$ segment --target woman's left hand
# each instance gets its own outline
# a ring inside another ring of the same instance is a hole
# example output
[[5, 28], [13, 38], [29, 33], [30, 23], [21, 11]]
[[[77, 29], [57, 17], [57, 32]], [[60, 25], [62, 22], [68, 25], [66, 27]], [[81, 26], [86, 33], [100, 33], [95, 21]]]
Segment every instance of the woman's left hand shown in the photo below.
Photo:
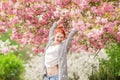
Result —
[[72, 30], [75, 31], [79, 31], [80, 29], [80, 27], [73, 27]]

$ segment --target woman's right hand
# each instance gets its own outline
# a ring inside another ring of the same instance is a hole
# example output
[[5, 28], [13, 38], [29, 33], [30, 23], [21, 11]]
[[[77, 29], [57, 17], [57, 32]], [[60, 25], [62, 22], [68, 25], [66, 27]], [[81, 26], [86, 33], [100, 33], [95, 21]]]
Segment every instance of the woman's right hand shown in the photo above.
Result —
[[61, 15], [58, 21], [58, 24], [60, 24], [64, 22], [66, 17], [68, 16], [66, 14], [62, 14], [64, 15]]
[[63, 23], [63, 21], [64, 17], [62, 15], [59, 20], [56, 22], [59, 24]]

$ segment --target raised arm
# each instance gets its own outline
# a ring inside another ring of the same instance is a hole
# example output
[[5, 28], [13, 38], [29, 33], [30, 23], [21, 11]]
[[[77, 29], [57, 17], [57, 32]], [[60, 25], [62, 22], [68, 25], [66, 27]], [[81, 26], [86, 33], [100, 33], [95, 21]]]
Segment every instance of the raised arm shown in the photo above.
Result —
[[54, 33], [54, 31], [56, 28], [58, 24], [57, 22], [54, 22], [51, 28], [50, 27], [49, 35], [49, 39], [53, 37]]
[[49, 35], [49, 39], [51, 39], [53, 37], [54, 33], [54, 31], [59, 24], [61, 24], [64, 18], [65, 17], [60, 17], [60, 18], [56, 23], [55, 21], [50, 29]]
[[67, 52], [69, 49], [74, 36], [77, 32], [76, 30], [72, 30], [69, 35], [66, 41], [66, 46]]

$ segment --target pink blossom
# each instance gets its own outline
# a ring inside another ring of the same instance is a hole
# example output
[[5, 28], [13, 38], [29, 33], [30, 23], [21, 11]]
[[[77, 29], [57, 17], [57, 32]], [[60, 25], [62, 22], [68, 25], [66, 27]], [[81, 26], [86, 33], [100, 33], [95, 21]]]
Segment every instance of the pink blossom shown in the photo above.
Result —
[[0, 33], [5, 33], [6, 31], [6, 29], [4, 28], [0, 28]]
[[38, 53], [39, 52], [38, 48], [34, 47], [33, 46], [32, 50], [34, 53]]
[[7, 10], [9, 5], [9, 2], [6, 2], [2, 3], [2, 10]]
[[17, 1], [18, 0], [13, 0], [11, 1], [15, 3]]
[[115, 33], [114, 29], [115, 25], [114, 23], [107, 23], [109, 24], [105, 24], [104, 29], [103, 27], [104, 30], [109, 32], [111, 34], [115, 34]]
[[12, 19], [9, 21], [13, 24], [17, 24], [19, 22], [19, 18], [17, 16]]
[[92, 0], [96, 3], [100, 0]]
[[19, 1], [18, 3], [17, 1], [16, 3], [14, 3], [13, 7], [14, 9], [18, 9], [20, 5]]
[[23, 45], [27, 45], [29, 40], [26, 38], [22, 38], [20, 41], [21, 44]]
[[106, 18], [102, 18], [101, 21], [103, 24], [107, 24], [108, 23], [108, 19]]
[[98, 30], [99, 29], [94, 29], [86, 35], [88, 36], [86, 37], [91, 38], [97, 39], [103, 34], [103, 30], [102, 29]]
[[103, 7], [106, 13], [107, 12], [114, 12], [115, 10], [113, 4], [107, 3], [105, 3], [104, 2]]
[[118, 33], [117, 31], [116, 39], [119, 43], [120, 41], [120, 30]]
[[101, 22], [101, 17], [96, 17], [96, 19], [95, 23], [100, 24]]
[[41, 24], [44, 25], [48, 24], [47, 23], [47, 21], [46, 20], [42, 20]]
[[63, 7], [67, 5], [68, 3], [69, 5], [70, 0], [57, 0], [57, 4], [61, 7]]
[[[117, 0], [114, 2], [119, 4], [115, 6], [113, 2], [106, 2], [99, 0], [8, 0], [2, 2], [0, 10], [0, 32], [7, 32], [4, 30], [8, 30], [8, 29], [12, 30], [11, 40], [12, 39], [13, 39], [24, 45], [31, 44], [33, 44], [33, 47], [35, 47], [34, 51], [38, 53], [43, 51], [44, 45], [48, 40], [49, 28], [52, 26], [53, 22], [57, 21], [61, 15], [66, 14], [65, 18], [66, 17], [68, 17], [71, 19], [72, 23], [72, 29], [70, 26], [69, 32], [71, 29], [78, 30], [78, 34], [76, 35], [72, 44], [73, 44], [72, 49], [74, 51], [79, 52], [83, 49], [91, 52], [96, 50], [104, 47], [106, 41], [110, 39], [109, 36], [105, 35], [106, 31], [107, 32], [113, 35], [115, 40], [117, 40], [119, 42], [119, 23], [119, 15], [118, 17], [119, 12], [120, 4], [118, 0]], [[93, 3], [95, 3], [95, 5], [91, 5], [91, 1]], [[118, 25], [118, 28], [115, 27], [117, 27]]]
[[90, 23], [86, 23], [86, 25], [87, 29], [93, 26], [92, 25], [91, 23]]
[[7, 54], [8, 52], [8, 48], [4, 48], [2, 51], [2, 53]]
[[32, 0], [35, 2], [39, 2], [43, 0], [41, 0]]
[[20, 40], [21, 44], [27, 45], [25, 44], [30, 44], [34, 42], [34, 34], [32, 34], [32, 33], [28, 31], [29, 32], [24, 33], [24, 35], [22, 37], [21, 42]]
[[82, 0], [80, 4], [79, 5], [82, 10], [87, 10], [85, 9], [89, 8], [89, 2], [85, 0]]
[[41, 48], [33, 47], [32, 50], [35, 54], [42, 53], [44, 52], [44, 48]]
[[42, 41], [42, 43], [44, 43], [48, 41], [48, 38], [44, 38]]
[[103, 8], [100, 6], [98, 7], [91, 7], [91, 11], [94, 13], [95, 13], [99, 16], [101, 16], [105, 13]]
[[99, 7], [97, 9], [97, 13], [96, 11], [97, 15], [101, 16], [105, 13], [103, 8]]
[[22, 35], [20, 35], [17, 31], [19, 30], [15, 28], [13, 28], [12, 31], [11, 39], [15, 40], [20, 39], [22, 39]]
[[96, 20], [95, 23], [100, 24], [107, 24], [108, 23], [108, 19], [107, 18], [97, 17], [96, 16]]
[[119, 33], [120, 31], [120, 26], [118, 29]]
[[101, 16], [106, 12], [114, 12], [115, 10], [113, 4], [105, 3], [103, 5], [96, 7], [91, 7], [92, 12], [97, 14], [97, 15]]
[[72, 21], [73, 29], [74, 30], [79, 30], [80, 28], [79, 24], [77, 23], [79, 22]]
[[6, 22], [0, 22], [0, 26], [3, 26], [5, 23]]
[[45, 49], [44, 48], [40, 48], [39, 53], [44, 53]]
[[24, 3], [31, 2], [33, 0], [24, 0]]
[[91, 7], [91, 11], [94, 13], [97, 13], [97, 7]]
[[41, 15], [44, 11], [43, 7], [39, 7], [38, 10], [37, 9], [34, 13], [38, 15]]
[[32, 43], [37, 44], [41, 44], [42, 42], [42, 38], [40, 36], [36, 36], [36, 38], [35, 36], [33, 40], [35, 41]]
[[77, 41], [73, 40], [75, 41], [72, 41], [73, 46], [74, 45], [77, 45]]
[[89, 33], [88, 32], [87, 36], [89, 39], [91, 46], [94, 46], [95, 49], [99, 49], [104, 47], [104, 43], [101, 37], [102, 37], [103, 32], [104, 33], [102, 29], [98, 30], [99, 29], [94, 29]]
[[12, 33], [11, 39], [15, 40], [18, 39], [22, 39], [22, 36], [18, 33], [14, 33], [13, 35]]
[[82, 50], [80, 51], [86, 51], [87, 50], [87, 46], [85, 45], [80, 45], [80, 48], [78, 48]]

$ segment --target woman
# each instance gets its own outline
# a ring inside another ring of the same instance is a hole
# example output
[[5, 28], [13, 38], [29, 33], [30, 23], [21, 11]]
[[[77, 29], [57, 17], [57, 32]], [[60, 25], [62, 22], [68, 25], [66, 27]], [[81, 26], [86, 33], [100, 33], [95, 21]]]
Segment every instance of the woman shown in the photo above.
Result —
[[44, 67], [42, 73], [45, 74], [46, 80], [68, 80], [67, 71], [67, 59], [66, 54], [68, 51], [70, 47], [70, 44], [72, 40], [74, 35], [76, 32], [76, 30], [72, 30], [69, 35], [67, 39], [66, 40], [66, 36], [65, 31], [63, 27], [65, 26], [59, 24], [63, 23], [62, 22], [64, 18], [65, 17], [61, 17], [58, 21], [59, 22], [55, 22], [51, 28], [49, 34], [49, 40], [47, 45], [45, 49], [44, 60]]

